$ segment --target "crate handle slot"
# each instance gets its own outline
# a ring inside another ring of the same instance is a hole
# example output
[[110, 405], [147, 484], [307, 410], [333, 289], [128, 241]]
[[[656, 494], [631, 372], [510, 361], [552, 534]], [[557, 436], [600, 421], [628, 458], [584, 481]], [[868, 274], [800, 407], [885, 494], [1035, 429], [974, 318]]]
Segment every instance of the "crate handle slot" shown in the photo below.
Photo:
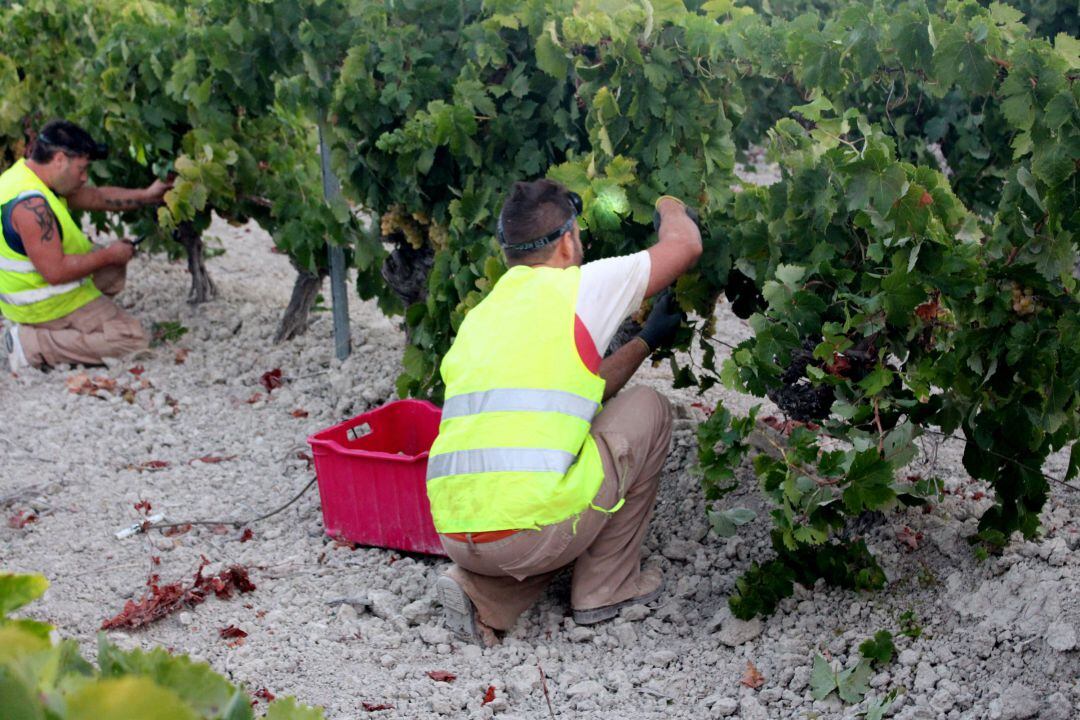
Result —
[[349, 441], [353, 442], [357, 441], [373, 432], [370, 425], [366, 422], [348, 429], [346, 434]]

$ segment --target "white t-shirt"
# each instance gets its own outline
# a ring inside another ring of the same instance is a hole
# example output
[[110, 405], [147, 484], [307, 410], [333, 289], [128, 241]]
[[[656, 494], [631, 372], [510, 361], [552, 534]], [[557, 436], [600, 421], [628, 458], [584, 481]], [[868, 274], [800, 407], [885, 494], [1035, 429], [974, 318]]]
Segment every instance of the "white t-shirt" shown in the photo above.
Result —
[[618, 328], [625, 319], [639, 308], [644, 299], [651, 270], [651, 258], [646, 250], [634, 254], [602, 259], [581, 265], [581, 277], [577, 301], [576, 313], [591, 337], [600, 356], [604, 355]]

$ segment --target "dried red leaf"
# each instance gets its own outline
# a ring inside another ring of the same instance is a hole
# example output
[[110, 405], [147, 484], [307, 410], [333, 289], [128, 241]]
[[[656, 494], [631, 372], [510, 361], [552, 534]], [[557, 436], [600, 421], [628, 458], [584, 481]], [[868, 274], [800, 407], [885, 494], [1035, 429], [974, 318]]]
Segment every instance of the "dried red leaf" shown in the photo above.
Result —
[[944, 311], [941, 307], [939, 299], [939, 295], [936, 293], [930, 300], [919, 305], [915, 309], [915, 313], [917, 317], [925, 322], [929, 323], [944, 315]]
[[160, 566], [161, 560], [160, 556], [151, 556], [150, 560], [152, 565], [156, 566]]
[[976, 491], [972, 494], [971, 499], [977, 501], [982, 499], [985, 497], [985, 493], [981, 491]]
[[391, 704], [375, 704], [364, 702], [362, 702], [362, 706], [365, 711], [370, 712], [375, 712], [377, 711], [394, 709], [396, 707]]
[[144, 367], [140, 365], [137, 365], [131, 368], [130, 368], [128, 372], [137, 377], [141, 376], [145, 371]]
[[263, 700], [267, 702], [271, 702], [277, 697], [270, 691], [266, 687], [256, 690], [253, 694], [254, 697]]
[[134, 509], [148, 515], [152, 508], [152, 506], [150, 502], [146, 500], [140, 500], [133, 505]]
[[309, 412], [301, 408], [297, 408], [291, 412], [292, 417], [297, 418], [305, 418], [309, 416]]
[[175, 352], [174, 359], [174, 363], [177, 365], [184, 364], [190, 352], [190, 350], [186, 348], [178, 348]]
[[923, 537], [923, 533], [914, 531], [909, 527], [905, 525], [898, 529], [895, 534], [898, 541], [907, 547], [911, 551], [917, 550]]
[[710, 417], [713, 413], [714, 409], [700, 402], [693, 402], [689, 405], [702, 411], [706, 416], [706, 417]]
[[256, 392], [249, 397], [245, 402], [248, 404], [253, 404], [258, 402], [263, 399], [263, 394]]
[[204, 558], [190, 586], [180, 582], [159, 585], [156, 576], [151, 576], [150, 591], [138, 601], [127, 600], [121, 612], [114, 617], [104, 621], [100, 629], [136, 628], [158, 620], [184, 607], [193, 607], [203, 602], [211, 592], [223, 599], [230, 599], [234, 590], [244, 594], [256, 589], [249, 577], [246, 569], [240, 566], [233, 566], [216, 576], [204, 577], [201, 572], [208, 562]]
[[149, 460], [139, 464], [139, 465], [128, 466], [128, 469], [132, 469], [140, 472], [161, 470], [169, 467], [169, 462], [160, 460]]
[[443, 670], [435, 670], [427, 672], [428, 677], [437, 682], [445, 682], [450, 683], [456, 680], [456, 674]]
[[751, 661], [747, 661], [746, 668], [740, 680], [741, 684], [752, 689], [759, 689], [765, 682], [765, 678]]
[[205, 464], [217, 464], [235, 459], [236, 455], [226, 456], [218, 456], [208, 455], [197, 458], [198, 461]]
[[357, 544], [348, 540], [339, 534], [331, 535], [331, 538], [335, 546], [351, 550], [355, 550], [357, 548]]
[[489, 704], [495, 700], [496, 695], [495, 686], [489, 685], [484, 695], [482, 705]]
[[306, 460], [308, 470], [312, 469], [314, 465], [314, 461], [313, 457], [310, 453], [303, 451], [298, 451], [295, 455], [296, 459]]
[[103, 376], [96, 376], [91, 379], [86, 373], [79, 373], [70, 377], [66, 381], [66, 385], [70, 393], [81, 395], [96, 396], [99, 391], [114, 392], [117, 387], [117, 380]]
[[240, 537], [239, 540], [242, 543], [247, 542], [253, 539], [253, 531], [249, 528], [245, 528]]
[[284, 385], [284, 381], [282, 377], [282, 372], [280, 368], [276, 368], [261, 375], [260, 381], [264, 388], [269, 392]]
[[219, 637], [226, 639], [234, 639], [247, 637], [248, 633], [245, 631], [232, 625], [229, 625], [219, 630]]
[[846, 378], [851, 368], [851, 363], [849, 359], [842, 355], [834, 353], [831, 361], [824, 366], [825, 371], [831, 375], [841, 378]]
[[163, 535], [169, 537], [180, 535], [189, 532], [192, 528], [192, 524], [185, 524], [165, 529], [162, 531]]
[[805, 427], [811, 430], [817, 430], [820, 426], [815, 423], [790, 420], [782, 420], [772, 415], [761, 418], [761, 422], [781, 434], [788, 435], [796, 428], [801, 427]]
[[37, 521], [38, 517], [33, 511], [25, 510], [21, 510], [8, 518], [8, 526], [15, 529], [23, 529], [29, 524]]

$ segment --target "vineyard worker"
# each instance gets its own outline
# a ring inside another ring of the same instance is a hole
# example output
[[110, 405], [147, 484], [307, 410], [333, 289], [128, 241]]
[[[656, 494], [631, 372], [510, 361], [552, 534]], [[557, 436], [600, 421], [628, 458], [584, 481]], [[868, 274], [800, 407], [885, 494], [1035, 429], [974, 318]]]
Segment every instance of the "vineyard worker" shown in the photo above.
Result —
[[133, 244], [122, 240], [98, 249], [88, 240], [68, 210], [126, 211], [161, 201], [170, 184], [158, 181], [143, 189], [86, 186], [89, 162], [105, 158], [108, 148], [95, 142], [87, 132], [71, 122], [55, 121], [46, 125], [38, 136], [28, 159], [20, 160], [0, 176], [0, 220], [3, 224], [0, 245], [0, 310], [10, 325], [0, 339], [0, 353], [6, 351], [11, 372], [27, 366], [54, 366], [60, 363], [101, 364], [105, 357], [118, 357], [147, 347], [147, 337], [138, 320], [122, 311], [111, 298], [124, 287], [126, 267], [134, 252]]
[[670, 446], [671, 422], [669, 401], [652, 389], [638, 386], [616, 395], [651, 352], [671, 343], [682, 318], [669, 295], [656, 303], [640, 335], [601, 360], [618, 327], [646, 298], [661, 291], [694, 265], [702, 251], [700, 233], [681, 201], [665, 196], [655, 204], [661, 220], [658, 243], [644, 252], [582, 264], [583, 253], [577, 221], [582, 199], [555, 181], [516, 182], [500, 212], [498, 236], [509, 268], [486, 298], [469, 312], [440, 368], [447, 390], [441, 425], [428, 461], [427, 488], [435, 525], [453, 565], [436, 583], [447, 627], [463, 638], [494, 644], [494, 630], [506, 631], [536, 601], [558, 569], [573, 563], [571, 603], [577, 624], [593, 624], [613, 617], [625, 606], [653, 601], [664, 588], [659, 568], [642, 569], [640, 551], [653, 511], [659, 476]]

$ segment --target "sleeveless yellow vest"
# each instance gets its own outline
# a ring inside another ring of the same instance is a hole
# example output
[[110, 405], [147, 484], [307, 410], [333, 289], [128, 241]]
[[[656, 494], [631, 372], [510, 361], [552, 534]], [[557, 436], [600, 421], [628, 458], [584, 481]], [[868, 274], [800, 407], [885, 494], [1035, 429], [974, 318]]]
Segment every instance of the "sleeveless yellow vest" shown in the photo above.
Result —
[[589, 429], [603, 397], [604, 380], [586, 368], [576, 349], [574, 334], [576, 304], [581, 273], [578, 267], [563, 269], [515, 266], [502, 276], [488, 297], [469, 312], [441, 366], [446, 392], [441, 425], [428, 460], [427, 489], [436, 529], [443, 533], [470, 532], [533, 528], [561, 522], [589, 508], [603, 478], [602, 461]]
[[45, 198], [57, 219], [62, 239], [62, 247], [65, 254], [85, 254], [93, 251], [93, 246], [75, 222], [68, 211], [66, 200], [56, 196], [26, 164], [24, 160], [20, 160], [0, 176], [0, 212], [4, 219], [0, 232], [0, 313], [14, 322], [28, 324], [43, 323], [62, 317], [87, 304], [101, 295], [89, 277], [77, 281], [51, 286], [36, 270], [27, 255], [13, 248], [14, 239], [9, 236], [7, 218], [12, 206], [24, 197], [39, 196]]

